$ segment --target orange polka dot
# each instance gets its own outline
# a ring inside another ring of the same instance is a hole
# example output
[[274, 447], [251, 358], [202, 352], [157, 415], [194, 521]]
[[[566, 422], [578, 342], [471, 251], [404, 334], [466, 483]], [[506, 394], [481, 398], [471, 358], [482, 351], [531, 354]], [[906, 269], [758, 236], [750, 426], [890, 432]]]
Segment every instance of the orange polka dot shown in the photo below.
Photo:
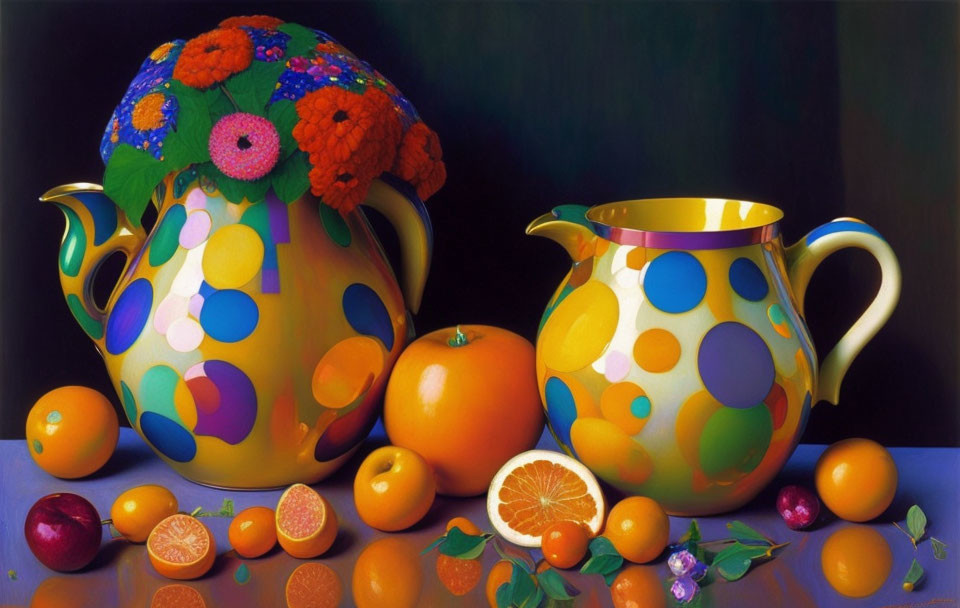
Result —
[[626, 261], [627, 267], [637, 270], [641, 270], [646, 262], [647, 260], [647, 249], [644, 247], [636, 247], [629, 252], [626, 257]]
[[[634, 406], [634, 401], [647, 395], [640, 387], [630, 382], [620, 382], [608, 386], [601, 395], [600, 404], [601, 411], [605, 419], [615, 424], [629, 435], [633, 436], [641, 431], [649, 418], [649, 407], [645, 412]], [[638, 417], [637, 413], [646, 414]]]
[[633, 352], [635, 361], [643, 369], [652, 373], [659, 373], [668, 371], [674, 367], [679, 360], [681, 349], [679, 342], [671, 332], [663, 329], [655, 328], [643, 332], [636, 340]]
[[610, 245], [610, 241], [602, 238], [597, 238], [595, 245], [595, 251], [594, 253], [596, 257], [601, 257], [605, 254], [608, 249]]

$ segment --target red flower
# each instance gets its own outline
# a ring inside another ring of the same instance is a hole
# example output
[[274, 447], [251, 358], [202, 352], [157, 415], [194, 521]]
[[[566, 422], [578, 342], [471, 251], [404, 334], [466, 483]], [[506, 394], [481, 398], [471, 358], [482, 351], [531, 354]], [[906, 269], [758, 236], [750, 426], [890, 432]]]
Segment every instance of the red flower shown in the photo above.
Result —
[[417, 194], [423, 201], [434, 194], [444, 184], [446, 177], [445, 165], [442, 160], [442, 149], [437, 135], [422, 122], [417, 122], [408, 129], [403, 138], [392, 172], [415, 187]]
[[255, 15], [253, 16], [237, 16], [228, 18], [220, 22], [219, 26], [222, 28], [229, 28], [250, 27], [260, 29], [274, 30], [285, 22], [281, 19], [264, 15]]
[[242, 71], [250, 65], [254, 55], [253, 43], [243, 29], [215, 29], [186, 42], [174, 68], [173, 77], [187, 85], [196, 88], [205, 88], [227, 79], [231, 75]]

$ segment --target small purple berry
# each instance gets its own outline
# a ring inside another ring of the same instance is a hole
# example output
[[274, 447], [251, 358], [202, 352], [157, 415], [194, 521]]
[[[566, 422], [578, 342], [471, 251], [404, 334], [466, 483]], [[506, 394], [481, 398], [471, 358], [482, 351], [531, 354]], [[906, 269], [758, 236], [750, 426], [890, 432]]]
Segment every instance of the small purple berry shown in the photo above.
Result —
[[782, 488], [778, 494], [776, 504], [777, 510], [789, 528], [796, 530], [806, 528], [815, 522], [820, 512], [820, 504], [818, 499], [812, 491], [804, 487], [795, 485], [790, 485]]
[[686, 550], [681, 550], [670, 555], [668, 559], [668, 566], [674, 575], [680, 577], [688, 574], [693, 570], [697, 563], [696, 557]]
[[691, 601], [699, 590], [698, 584], [691, 578], [687, 576], [682, 576], [674, 581], [671, 587], [671, 592], [677, 601], [683, 603], [687, 603]]
[[694, 581], [699, 581], [704, 578], [707, 572], [707, 566], [704, 562], [697, 561], [693, 569], [691, 570], [690, 575]]

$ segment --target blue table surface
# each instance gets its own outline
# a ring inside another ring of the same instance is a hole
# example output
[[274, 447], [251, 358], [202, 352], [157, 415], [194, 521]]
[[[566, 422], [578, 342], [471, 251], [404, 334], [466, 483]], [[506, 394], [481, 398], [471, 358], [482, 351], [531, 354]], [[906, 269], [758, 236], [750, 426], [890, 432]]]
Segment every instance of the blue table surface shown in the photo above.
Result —
[[[821, 546], [833, 532], [849, 525], [827, 513], [811, 531], [790, 531], [773, 509], [777, 489], [792, 482], [812, 486], [812, 468], [825, 445], [800, 445], [778, 478], [758, 498], [733, 514], [698, 518], [706, 540], [726, 538], [725, 522], [740, 519], [779, 542], [791, 542], [775, 559], [755, 566], [738, 582], [717, 581], [703, 588], [703, 606], [796, 606], [943, 607], [960, 605], [960, 448], [891, 448], [901, 480], [894, 502], [886, 513], [870, 524], [888, 542], [893, 554], [893, 569], [878, 593], [858, 600], [841, 596], [825, 581], [820, 564]], [[23, 440], [0, 441], [0, 569], [9, 574], [0, 578], [0, 604], [20, 606], [36, 605], [38, 597], [53, 592], [69, 597], [69, 607], [149, 606], [156, 590], [170, 583], [151, 568], [144, 546], [105, 536], [96, 561], [78, 574], [60, 574], [47, 569], [34, 558], [23, 539], [23, 521], [33, 501], [51, 492], [68, 491], [87, 497], [105, 518], [115, 497], [126, 488], [146, 483], [163, 484], [177, 495], [181, 510], [189, 511], [198, 506], [216, 511], [224, 498], [233, 498], [237, 510], [256, 505], [275, 506], [280, 491], [223, 491], [192, 484], [169, 469], [131, 429], [123, 428], [115, 454], [103, 469], [87, 479], [70, 481], [53, 478], [34, 465]], [[302, 562], [283, 553], [278, 547], [263, 557], [244, 561], [231, 550], [227, 538], [228, 518], [205, 518], [215, 536], [219, 554], [213, 570], [205, 577], [185, 583], [199, 591], [207, 606], [285, 606], [284, 589], [288, 574]], [[351, 590], [352, 569], [357, 556], [371, 542], [387, 534], [367, 528], [357, 517], [352, 498], [352, 481], [360, 460], [374, 447], [386, 443], [379, 423], [357, 454], [332, 477], [314, 486], [331, 501], [341, 520], [340, 533], [332, 549], [318, 560], [338, 573], [344, 592], [342, 606], [353, 605]], [[401, 535], [422, 547], [443, 533], [446, 521], [461, 514], [489, 530], [484, 497], [465, 499], [439, 497], [424, 520]], [[465, 596], [455, 597], [437, 580], [434, 553], [423, 556], [420, 606], [486, 606], [483, 582]], [[928, 540], [915, 553], [910, 541], [889, 522], [902, 519], [911, 504], [920, 504], [929, 518], [928, 532], [949, 545], [947, 560], [935, 560]], [[609, 606], [613, 603], [601, 577], [566, 570], [563, 575], [581, 591], [575, 606]], [[915, 556], [927, 572], [924, 581], [912, 594], [901, 590], [901, 581]], [[689, 518], [670, 517], [671, 539], [677, 539], [689, 526]], [[241, 563], [247, 564], [251, 579], [241, 586], [233, 577]], [[664, 579], [670, 576], [663, 557], [647, 567]], [[498, 557], [490, 547], [483, 556], [484, 577]], [[546, 431], [538, 444], [543, 449], [559, 449]], [[620, 498], [614, 490], [605, 487], [609, 504]]]

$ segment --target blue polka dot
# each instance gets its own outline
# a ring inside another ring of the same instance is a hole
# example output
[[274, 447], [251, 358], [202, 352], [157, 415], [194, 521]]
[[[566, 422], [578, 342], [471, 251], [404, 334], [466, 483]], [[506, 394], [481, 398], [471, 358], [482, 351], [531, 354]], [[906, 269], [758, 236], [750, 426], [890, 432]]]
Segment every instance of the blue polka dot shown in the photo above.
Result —
[[178, 462], [189, 462], [196, 456], [196, 444], [192, 435], [183, 427], [166, 417], [153, 412], [144, 412], [140, 418], [140, 427], [143, 434], [156, 450], [171, 460]]
[[699, 261], [690, 252], [672, 251], [663, 254], [653, 260], [647, 268], [643, 281], [643, 287], [647, 297], [656, 308], [669, 313], [682, 313], [694, 309], [705, 296], [707, 279], [705, 271]]
[[563, 381], [555, 377], [551, 377], [546, 381], [545, 391], [547, 410], [551, 428], [559, 440], [564, 446], [571, 447], [570, 429], [577, 416], [577, 412], [574, 398], [570, 390]]
[[839, 232], [849, 231], [869, 234], [877, 237], [883, 240], [883, 237], [875, 229], [868, 225], [860, 222], [845, 220], [836, 220], [820, 226], [811, 231], [806, 237], [806, 244], [809, 246], [822, 237]]
[[647, 418], [651, 412], [651, 402], [647, 396], [637, 396], [631, 403], [630, 407], [632, 415], [638, 418]]
[[764, 299], [768, 293], [769, 287], [761, 270], [753, 261], [747, 258], [742, 257], [735, 260], [731, 265], [729, 271], [729, 281], [735, 292], [748, 301], [756, 302]]
[[203, 281], [198, 291], [198, 292], [202, 297], [206, 298], [213, 294], [215, 290], [210, 284], [205, 281]]
[[352, 328], [360, 334], [373, 336], [379, 338], [384, 344], [388, 351], [392, 350], [394, 343], [394, 329], [388, 311], [380, 298], [374, 290], [364, 284], [356, 283], [347, 287], [343, 294], [342, 305], [345, 317]]
[[149, 316], [152, 303], [152, 287], [148, 279], [141, 278], [132, 282], [122, 293], [114, 305], [106, 325], [106, 347], [108, 352], [112, 354], [120, 354], [130, 348], [140, 335]]
[[259, 319], [259, 312], [255, 302], [247, 293], [237, 290], [228, 289], [215, 291], [204, 300], [199, 321], [206, 334], [215, 340], [222, 342], [237, 342], [249, 336], [257, 326]]
[[114, 202], [101, 192], [78, 192], [71, 195], [79, 200], [85, 206], [92, 216], [94, 227], [94, 245], [98, 246], [106, 242], [117, 229], [117, 207]]

